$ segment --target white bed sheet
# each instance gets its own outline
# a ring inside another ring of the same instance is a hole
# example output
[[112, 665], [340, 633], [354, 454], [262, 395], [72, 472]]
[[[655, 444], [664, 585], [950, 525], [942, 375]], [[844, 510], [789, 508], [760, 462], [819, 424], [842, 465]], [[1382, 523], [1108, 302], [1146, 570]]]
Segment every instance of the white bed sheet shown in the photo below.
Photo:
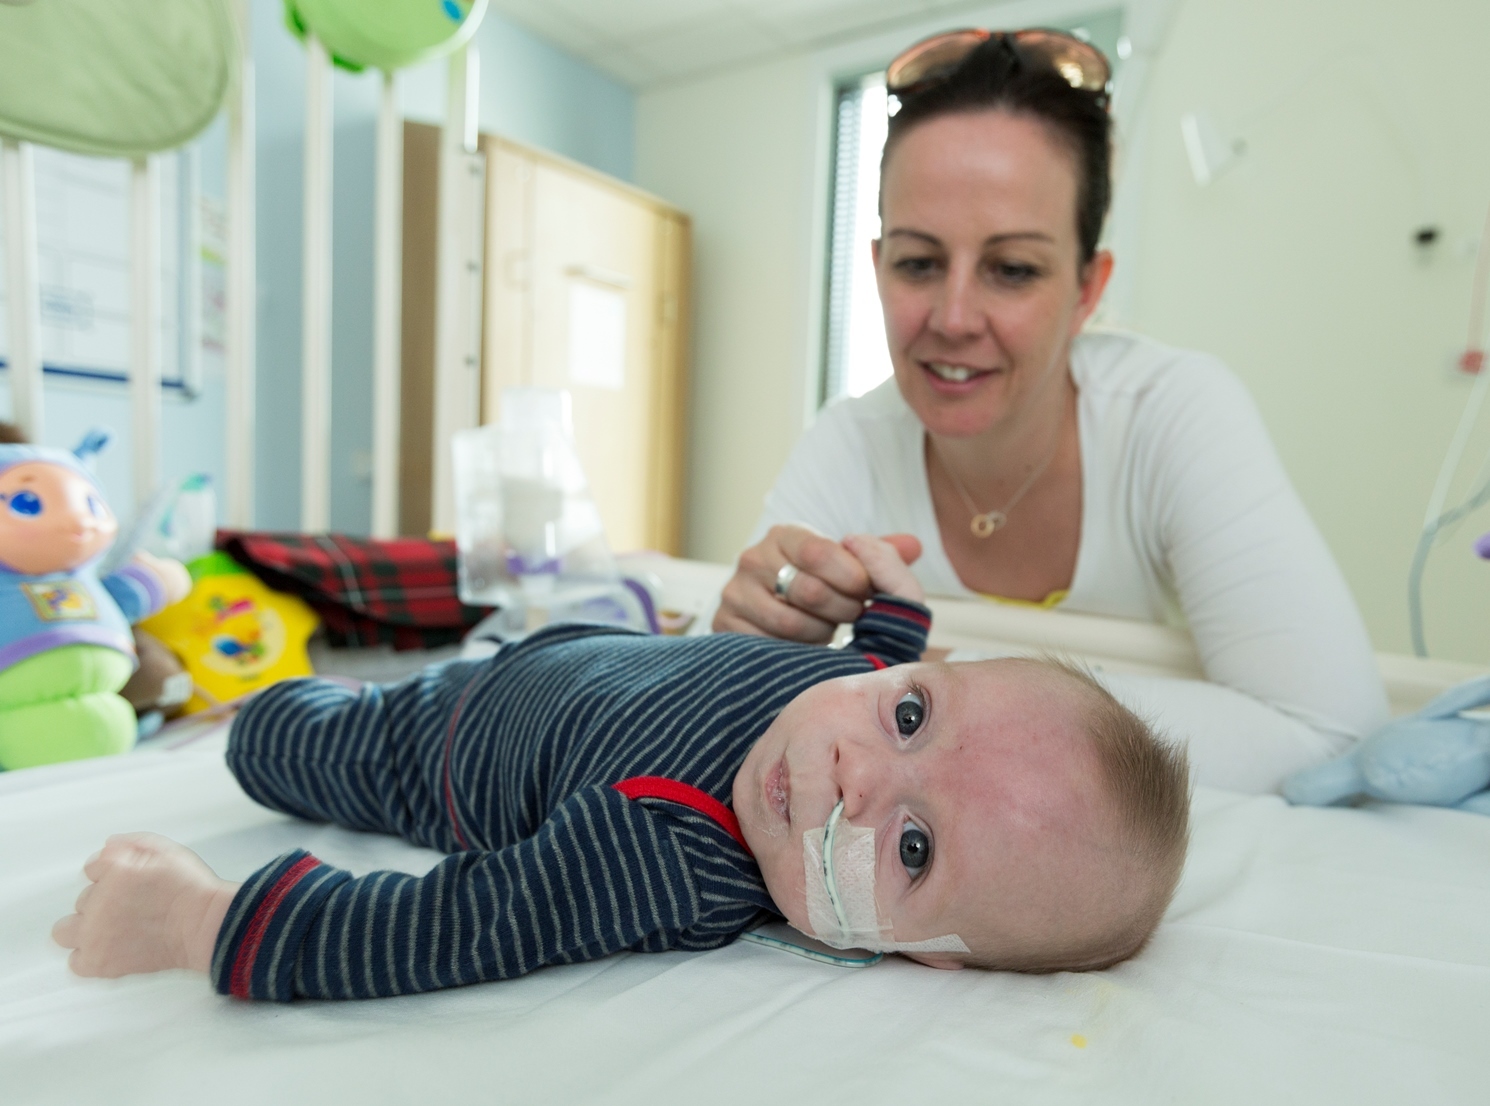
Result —
[[834, 968], [743, 942], [709, 954], [621, 955], [593, 964], [543, 970], [523, 979], [422, 996], [352, 1003], [247, 1004], [213, 995], [203, 977], [180, 972], [107, 981], [75, 979], [47, 933], [81, 888], [80, 864], [110, 832], [150, 828], [186, 842], [235, 879], [294, 844], [355, 870], [428, 868], [435, 855], [386, 838], [297, 822], [259, 808], [241, 793], [221, 762], [222, 731], [181, 748], [1, 775], [0, 779], [0, 1101], [7, 1104], [511, 1102], [731, 1102], [1310, 1103], [1483, 1103], [1490, 1099], [1485, 1062], [1490, 1026], [1490, 818], [1424, 808], [1291, 809], [1275, 798], [1199, 792], [1192, 857], [1170, 917], [1140, 957], [1107, 972], [1036, 977], [975, 971], [941, 972], [892, 958], [871, 969]]

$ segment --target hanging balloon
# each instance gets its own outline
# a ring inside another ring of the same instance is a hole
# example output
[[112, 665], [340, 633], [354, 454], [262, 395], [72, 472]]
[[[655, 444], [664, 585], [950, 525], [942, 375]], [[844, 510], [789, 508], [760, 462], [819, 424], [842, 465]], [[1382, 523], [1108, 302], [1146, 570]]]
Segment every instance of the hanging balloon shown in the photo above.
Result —
[[178, 147], [200, 133], [215, 117], [230, 85], [236, 56], [235, 30], [223, 0], [150, 0], [148, 7], [135, 0], [48, 0], [24, 5], [0, 1], [0, 135], [88, 155], [134, 157]]
[[488, 0], [285, 0], [286, 23], [299, 38], [314, 32], [339, 67], [353, 71], [371, 68], [391, 71], [434, 58], [458, 48], [471, 38], [485, 13]]

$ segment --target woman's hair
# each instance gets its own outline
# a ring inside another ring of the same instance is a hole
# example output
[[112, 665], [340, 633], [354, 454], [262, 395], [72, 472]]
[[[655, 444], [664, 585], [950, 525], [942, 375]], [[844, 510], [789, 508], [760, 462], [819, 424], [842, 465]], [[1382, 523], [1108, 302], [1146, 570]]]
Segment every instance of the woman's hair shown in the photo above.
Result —
[[891, 116], [881, 164], [881, 178], [896, 143], [919, 124], [940, 116], [991, 110], [1000, 110], [1041, 120], [1075, 157], [1077, 170], [1076, 217], [1081, 264], [1089, 262], [1094, 256], [1111, 199], [1111, 125], [1105, 94], [1077, 89], [1047, 61], [1019, 47], [1011, 37], [995, 35], [972, 51], [949, 76], [923, 89], [902, 94], [898, 111]]

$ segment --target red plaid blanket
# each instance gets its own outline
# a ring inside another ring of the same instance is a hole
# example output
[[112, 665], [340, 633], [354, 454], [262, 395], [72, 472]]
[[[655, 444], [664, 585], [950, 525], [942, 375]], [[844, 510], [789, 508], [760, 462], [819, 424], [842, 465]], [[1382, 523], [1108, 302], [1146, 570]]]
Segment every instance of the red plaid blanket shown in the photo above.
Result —
[[457, 592], [457, 556], [454, 542], [407, 538], [380, 542], [337, 534], [317, 535], [219, 530], [216, 545], [270, 587], [302, 597], [322, 619], [332, 645], [361, 646], [390, 643], [398, 650], [429, 648], [458, 642], [488, 610], [461, 604]]

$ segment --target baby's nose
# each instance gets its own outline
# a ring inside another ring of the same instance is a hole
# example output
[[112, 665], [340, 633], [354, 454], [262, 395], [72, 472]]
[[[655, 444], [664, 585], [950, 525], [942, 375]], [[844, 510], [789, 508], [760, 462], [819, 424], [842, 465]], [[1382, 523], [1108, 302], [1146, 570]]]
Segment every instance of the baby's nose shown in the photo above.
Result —
[[836, 768], [836, 780], [844, 805], [844, 816], [855, 822], [867, 811], [871, 809], [878, 795], [883, 789], [885, 766], [883, 759], [868, 749], [845, 744], [839, 747]]

